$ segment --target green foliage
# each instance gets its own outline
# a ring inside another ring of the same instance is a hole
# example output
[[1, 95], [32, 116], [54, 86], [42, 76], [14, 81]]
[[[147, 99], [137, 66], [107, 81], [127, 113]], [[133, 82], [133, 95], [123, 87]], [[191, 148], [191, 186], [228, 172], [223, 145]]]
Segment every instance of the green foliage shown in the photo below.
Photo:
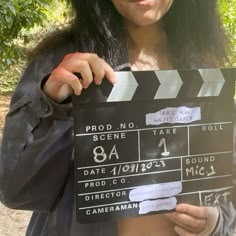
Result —
[[21, 72], [25, 66], [27, 50], [33, 47], [42, 39], [43, 35], [64, 25], [66, 17], [68, 17], [68, 12], [65, 11], [65, 7], [62, 0], [0, 0], [0, 77], [0, 92], [7, 92], [13, 90], [16, 84]]
[[220, 3], [220, 8], [222, 17], [226, 31], [227, 32], [231, 42], [232, 42], [232, 54], [230, 59], [231, 59], [232, 64], [236, 66], [236, 5], [235, 1], [229, 0], [221, 0]]
[[[17, 62], [24, 54], [23, 50], [24, 46], [28, 39], [22, 34], [22, 29], [29, 30], [36, 25], [42, 24], [47, 17], [45, 13], [49, 5], [50, 1], [46, 0], [1, 0], [0, 5], [0, 33], [0, 70], [2, 70], [8, 66], [12, 65]], [[16, 37], [21, 37], [22, 41], [22, 45], [15, 41]]]

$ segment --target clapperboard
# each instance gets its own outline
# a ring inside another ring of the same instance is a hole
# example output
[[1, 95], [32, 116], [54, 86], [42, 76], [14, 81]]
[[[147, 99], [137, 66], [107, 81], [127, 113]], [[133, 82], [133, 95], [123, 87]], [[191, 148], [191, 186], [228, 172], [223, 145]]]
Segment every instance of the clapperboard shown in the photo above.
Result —
[[75, 164], [75, 185], [77, 220], [82, 223], [88, 223], [125, 217], [142, 216], [174, 210], [177, 203], [183, 202], [198, 205], [213, 206], [230, 200], [232, 187], [233, 126], [234, 82], [236, 75], [236, 69], [225, 68], [225, 69], [176, 70], [133, 72], [116, 72], [117, 82], [114, 86], [104, 79], [100, 87], [93, 84], [78, 97], [73, 96]]

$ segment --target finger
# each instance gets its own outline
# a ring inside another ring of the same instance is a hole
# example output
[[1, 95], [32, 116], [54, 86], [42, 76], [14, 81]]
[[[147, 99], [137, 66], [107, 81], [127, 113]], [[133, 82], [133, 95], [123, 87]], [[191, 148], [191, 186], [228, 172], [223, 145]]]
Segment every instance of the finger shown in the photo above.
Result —
[[96, 54], [86, 53], [82, 53], [84, 54], [80, 54], [77, 56], [81, 59], [79, 60], [83, 60], [87, 61], [94, 75], [94, 77], [93, 79], [96, 84], [101, 84], [102, 80], [105, 76], [105, 70], [103, 62], [101, 58], [99, 58]]
[[178, 204], [176, 207], [176, 212], [183, 213], [185, 213], [194, 217], [207, 219], [208, 217], [208, 211], [206, 207], [202, 207], [186, 204]]
[[[65, 56], [63, 63], [61, 63], [62, 66], [72, 73], [81, 73], [82, 78], [81, 82], [84, 88], [87, 88], [94, 78], [93, 78], [94, 76], [96, 81], [97, 80], [101, 81], [104, 76], [105, 76], [105, 72], [101, 62], [101, 59], [95, 54], [86, 53], [82, 53], [76, 52], [78, 53], [69, 54]], [[82, 73], [83, 71], [84, 75], [82, 77]]]
[[70, 54], [69, 54], [65, 57], [67, 62], [70, 62], [69, 64], [70, 70], [75, 67], [71, 64], [71, 60], [72, 61], [80, 60], [84, 60], [88, 61], [89, 64], [93, 73], [94, 73], [94, 82], [97, 84], [101, 84], [103, 78], [106, 76], [108, 80], [109, 81], [113, 84], [117, 82], [116, 81], [115, 74], [113, 70], [103, 59], [99, 58], [96, 54], [86, 53], [82, 53], [76, 52], [78, 53]]
[[117, 82], [116, 79], [114, 71], [109, 64], [108, 64], [103, 60], [104, 67], [105, 69], [105, 73], [106, 77], [110, 83], [111, 82], [113, 84], [115, 84]]
[[166, 215], [171, 221], [180, 226], [193, 232], [201, 232], [206, 226], [206, 219], [201, 219], [184, 214], [183, 213], [173, 212], [174, 213], [166, 214]]
[[94, 74], [94, 78], [93, 79], [95, 84], [100, 85], [102, 81], [102, 80], [105, 76], [105, 69], [103, 64], [102, 59], [101, 59], [97, 56], [95, 55], [94, 57], [94, 55], [90, 57], [89, 63], [92, 70]]
[[174, 229], [176, 233], [180, 236], [197, 236], [198, 234], [190, 232], [183, 228], [178, 226], [175, 226]]
[[64, 61], [61, 65], [64, 69], [72, 73], [73, 74], [80, 73], [81, 77], [81, 79], [80, 81], [83, 87], [84, 88], [88, 88], [88, 87], [91, 83], [93, 80], [93, 75], [89, 64], [86, 60], [78, 59], [78, 57], [75, 61], [75, 57], [69, 56], [67, 56], [67, 59], [65, 63]]
[[94, 74], [94, 82], [99, 85], [100, 83], [101, 85], [102, 79], [105, 77], [105, 75], [109, 82], [110, 82], [115, 85], [116, 81], [115, 75], [114, 71], [109, 64], [107, 64], [104, 60], [100, 58], [95, 54], [88, 54], [87, 56], [85, 55], [82, 57], [87, 59]]
[[54, 73], [61, 75], [59, 76], [52, 76], [52, 78], [55, 82], [60, 83], [62, 84], [60, 85], [67, 84], [73, 89], [73, 90], [76, 95], [80, 95], [83, 88], [82, 85], [77, 77], [73, 74], [67, 71], [68, 70], [57, 69]]
[[74, 72], [77, 72], [81, 74], [82, 78], [80, 81], [81, 85], [82, 83], [83, 88], [88, 88], [88, 86], [92, 83], [93, 79], [93, 76], [89, 63], [86, 61], [81, 60], [77, 62], [78, 64], [78, 69]]

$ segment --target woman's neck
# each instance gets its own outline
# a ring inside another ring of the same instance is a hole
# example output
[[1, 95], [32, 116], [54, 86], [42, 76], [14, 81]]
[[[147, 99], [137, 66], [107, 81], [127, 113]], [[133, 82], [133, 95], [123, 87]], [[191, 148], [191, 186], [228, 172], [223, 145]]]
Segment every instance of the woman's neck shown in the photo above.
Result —
[[130, 44], [130, 46], [139, 50], [143, 49], [148, 50], [152, 50], [158, 48], [164, 44], [166, 44], [166, 34], [164, 30], [163, 29], [162, 24], [158, 22], [158, 23], [150, 25], [144, 26], [138, 26], [132, 23], [128, 22], [126, 24], [128, 32]]
[[172, 68], [172, 63], [171, 63], [167, 37], [165, 31], [164, 32], [161, 22], [154, 25], [142, 26], [137, 26], [133, 24], [128, 22], [127, 24], [128, 35], [129, 37], [128, 42], [129, 56], [129, 60], [132, 70], [147, 70], [164, 69], [168, 69]]

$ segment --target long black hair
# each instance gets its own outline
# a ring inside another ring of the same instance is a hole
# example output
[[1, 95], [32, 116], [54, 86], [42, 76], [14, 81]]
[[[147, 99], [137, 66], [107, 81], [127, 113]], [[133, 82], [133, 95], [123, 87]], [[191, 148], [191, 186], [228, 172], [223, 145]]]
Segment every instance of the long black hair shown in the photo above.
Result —
[[[172, 58], [176, 68], [185, 68], [194, 66], [201, 66], [205, 65], [216, 66], [222, 65], [227, 59], [228, 46], [229, 44], [224, 32], [218, 11], [218, 5], [216, 0], [174, 0], [170, 9], [163, 18], [163, 24], [166, 32]], [[33, 51], [33, 56], [45, 50], [52, 50], [72, 41], [75, 51], [95, 53], [102, 57], [110, 64], [115, 66], [128, 60], [126, 30], [121, 17], [114, 7], [111, 0], [70, 0], [75, 16], [69, 28], [60, 31], [47, 38]]]

